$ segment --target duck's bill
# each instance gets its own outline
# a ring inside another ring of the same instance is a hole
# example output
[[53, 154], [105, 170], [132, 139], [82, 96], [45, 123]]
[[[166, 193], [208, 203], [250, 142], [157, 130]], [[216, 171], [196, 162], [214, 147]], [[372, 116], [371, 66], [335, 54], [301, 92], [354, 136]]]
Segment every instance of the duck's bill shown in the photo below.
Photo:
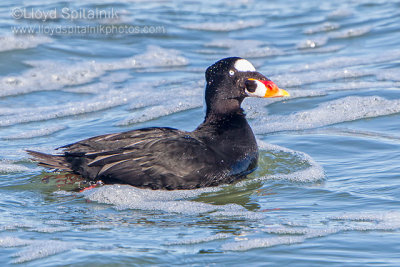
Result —
[[247, 79], [251, 86], [247, 86], [246, 92], [249, 96], [258, 97], [269, 98], [290, 96], [290, 94], [285, 90], [280, 88], [273, 82], [269, 80], [263, 80], [251, 79]]

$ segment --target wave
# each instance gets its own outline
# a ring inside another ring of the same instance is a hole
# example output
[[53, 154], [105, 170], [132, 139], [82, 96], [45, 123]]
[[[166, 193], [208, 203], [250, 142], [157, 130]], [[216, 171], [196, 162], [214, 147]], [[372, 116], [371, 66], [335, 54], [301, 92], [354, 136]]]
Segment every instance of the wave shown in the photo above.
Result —
[[197, 23], [193, 23], [182, 25], [181, 27], [186, 29], [195, 30], [209, 31], [224, 32], [239, 30], [249, 28], [257, 27], [262, 25], [265, 23], [264, 20], [254, 19], [256, 20], [241, 20], [226, 22], [213, 22]]
[[17, 164], [15, 164], [15, 161], [9, 160], [0, 160], [0, 173], [10, 173], [21, 172], [25, 172], [29, 170], [29, 168], [25, 166]]
[[[188, 64], [188, 60], [185, 57], [181, 56], [179, 51], [172, 49], [165, 49], [158, 46], [149, 45], [146, 52], [132, 57], [110, 62], [103, 62], [89, 61], [79, 62], [71, 64], [48, 60], [34, 61], [26, 61], [25, 63], [33, 67], [33, 68], [18, 76], [5, 76], [0, 81], [0, 86], [2, 89], [0, 92], [0, 97], [19, 95], [39, 91], [59, 90], [66, 86], [72, 86], [79, 85], [91, 82], [96, 78], [103, 76], [107, 71], [115, 71], [127, 69], [133, 69], [157, 67], [183, 66]], [[114, 82], [112, 78], [110, 82]]]
[[52, 134], [63, 130], [67, 128], [66, 126], [60, 125], [54, 125], [56, 126], [52, 126], [41, 129], [37, 129], [28, 131], [25, 131], [21, 133], [17, 133], [15, 134], [2, 137], [2, 139], [10, 140], [21, 139], [28, 139], [32, 138], [39, 137], [47, 136]]
[[361, 231], [382, 230], [387, 231], [392, 230], [396, 230], [400, 228], [400, 212], [388, 211], [386, 212], [378, 212], [374, 213], [370, 212], [362, 212], [346, 213], [342, 215], [332, 216], [329, 220], [339, 220], [343, 223], [347, 223], [347, 225], [342, 225], [319, 227], [320, 228], [310, 226], [308, 227], [300, 227], [294, 228], [282, 225], [277, 227], [266, 228], [264, 232], [271, 234], [276, 234], [279, 236], [260, 238], [247, 238], [247, 240], [232, 242], [228, 242], [222, 245], [222, 249], [228, 251], [244, 251], [257, 248], [270, 247], [281, 245], [287, 245], [304, 242], [308, 239], [322, 237], [340, 232], [353, 231]]
[[400, 99], [388, 100], [378, 96], [369, 96], [365, 97], [357, 96], [349, 96], [342, 98], [322, 103], [316, 108], [304, 111], [297, 112], [287, 115], [272, 115], [265, 117], [255, 118], [252, 125], [254, 125], [253, 130], [258, 134], [262, 134], [281, 131], [288, 131], [310, 129], [344, 122], [395, 114], [400, 112]]
[[22, 50], [36, 47], [42, 44], [50, 43], [54, 40], [46, 36], [27, 35], [19, 36], [13, 35], [9, 35], [11, 36], [0, 36], [0, 52], [19, 50]]
[[285, 53], [283, 50], [276, 48], [258, 40], [248, 40], [226, 39], [217, 39], [205, 44], [204, 47], [217, 48], [222, 48], [227, 49], [227, 54], [232, 55], [236, 55], [245, 58], [255, 58], [277, 56], [284, 55]]

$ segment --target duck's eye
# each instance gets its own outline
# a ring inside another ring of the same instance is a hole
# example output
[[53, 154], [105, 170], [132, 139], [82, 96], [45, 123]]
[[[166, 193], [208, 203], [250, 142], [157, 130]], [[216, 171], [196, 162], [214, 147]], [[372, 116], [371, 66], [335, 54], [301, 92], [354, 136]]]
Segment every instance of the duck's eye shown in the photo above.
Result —
[[257, 84], [255, 80], [246, 80], [245, 85], [248, 92], [253, 93], [255, 92], [257, 88]]
[[235, 73], [233, 70], [230, 70], [229, 73], [232, 77]]

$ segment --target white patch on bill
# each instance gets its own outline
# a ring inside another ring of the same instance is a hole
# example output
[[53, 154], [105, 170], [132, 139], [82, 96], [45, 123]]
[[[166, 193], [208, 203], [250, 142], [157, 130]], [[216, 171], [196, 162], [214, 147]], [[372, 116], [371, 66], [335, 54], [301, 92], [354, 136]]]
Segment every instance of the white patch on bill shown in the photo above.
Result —
[[235, 62], [234, 67], [235, 69], [241, 72], [252, 72], [256, 71], [255, 67], [248, 61], [244, 59], [240, 59]]
[[253, 92], [246, 91], [248, 90], [246, 89], [245, 91], [249, 96], [254, 97], [265, 97], [266, 93], [267, 93], [267, 89], [265, 85], [261, 82], [257, 80], [254, 80], [254, 81], [257, 85], [256, 90]]

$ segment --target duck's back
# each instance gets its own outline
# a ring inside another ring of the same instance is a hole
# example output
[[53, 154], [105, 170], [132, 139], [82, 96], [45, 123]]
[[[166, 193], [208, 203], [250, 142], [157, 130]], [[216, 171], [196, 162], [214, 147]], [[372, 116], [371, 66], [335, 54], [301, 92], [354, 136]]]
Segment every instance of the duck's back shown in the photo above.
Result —
[[70, 170], [90, 180], [101, 180], [106, 183], [124, 183], [139, 187], [145, 187], [155, 189], [188, 189], [230, 183], [245, 176], [255, 168], [258, 154], [253, 134], [245, 119], [243, 120], [224, 121], [222, 125], [204, 123], [191, 133], [171, 128], [148, 128], [113, 134], [99, 136], [83, 140], [79, 142], [62, 147], [65, 155], [57, 156], [30, 153], [41, 160], [43, 166], [58, 169]]

